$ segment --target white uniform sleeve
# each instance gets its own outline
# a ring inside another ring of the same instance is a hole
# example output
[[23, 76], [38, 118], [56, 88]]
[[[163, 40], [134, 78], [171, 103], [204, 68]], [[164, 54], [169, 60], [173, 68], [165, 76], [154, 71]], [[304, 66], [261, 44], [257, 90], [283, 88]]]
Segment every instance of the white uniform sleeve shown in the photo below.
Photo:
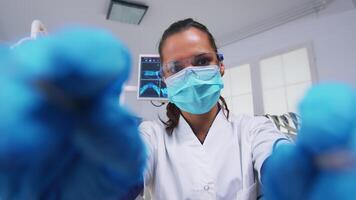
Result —
[[274, 147], [277, 141], [288, 141], [287, 137], [278, 130], [272, 122], [268, 119], [264, 117], [255, 117], [252, 124], [250, 131], [250, 137], [252, 156], [254, 168], [258, 173], [259, 180], [261, 177], [261, 169], [264, 162], [272, 153]]
[[153, 122], [152, 122], [146, 121], [148, 122], [142, 122], [139, 128], [141, 135], [145, 143], [148, 156], [148, 158], [146, 168], [144, 174], [144, 178], [145, 186], [150, 185], [152, 181], [152, 177], [154, 177], [154, 171], [156, 150], [157, 143], [156, 139], [156, 135]]

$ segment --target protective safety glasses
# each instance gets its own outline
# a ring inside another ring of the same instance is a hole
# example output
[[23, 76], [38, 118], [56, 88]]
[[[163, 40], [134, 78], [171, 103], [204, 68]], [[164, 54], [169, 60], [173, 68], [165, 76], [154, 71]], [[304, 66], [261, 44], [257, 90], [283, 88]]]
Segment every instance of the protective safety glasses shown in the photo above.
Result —
[[192, 78], [194, 79], [198, 79], [201, 81], [206, 81], [210, 80], [218, 74], [219, 74], [219, 67], [216, 65], [210, 65], [208, 66], [202, 66], [204, 67], [194, 66], [186, 67], [182, 70], [179, 72], [164, 79], [167, 86], [177, 85], [177, 83], [181, 85], [187, 82], [191, 82], [188, 80]]
[[175, 74], [187, 67], [197, 66], [202, 67], [202, 66], [217, 65], [218, 63], [223, 61], [223, 55], [219, 53], [204, 53], [197, 55], [184, 59], [176, 61], [171, 61], [163, 65], [161, 65], [161, 71], [160, 73], [161, 77], [166, 77], [166, 78]]

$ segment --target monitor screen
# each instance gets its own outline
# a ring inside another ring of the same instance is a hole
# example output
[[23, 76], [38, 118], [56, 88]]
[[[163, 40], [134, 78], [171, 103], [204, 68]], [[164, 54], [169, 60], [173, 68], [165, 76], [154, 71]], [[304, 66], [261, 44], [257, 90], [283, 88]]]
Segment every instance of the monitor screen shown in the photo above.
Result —
[[160, 59], [159, 55], [140, 55], [139, 60], [139, 75], [138, 79], [139, 81], [138, 86], [139, 84], [138, 95], [138, 99], [145, 100], [167, 100], [167, 91], [165, 83], [164, 83], [159, 74], [160, 72]]

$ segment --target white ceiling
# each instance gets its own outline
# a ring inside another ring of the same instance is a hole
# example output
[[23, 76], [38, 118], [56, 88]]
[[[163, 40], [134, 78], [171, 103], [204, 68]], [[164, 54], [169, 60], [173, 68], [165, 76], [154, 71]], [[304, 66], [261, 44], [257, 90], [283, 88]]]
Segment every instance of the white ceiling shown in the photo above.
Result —
[[81, 24], [105, 28], [111, 30], [129, 46], [135, 61], [139, 53], [156, 53], [159, 40], [161, 35], [165, 28], [174, 21], [188, 17], [191, 17], [207, 25], [219, 43], [244, 28], [285, 12], [293, 8], [312, 2], [313, 0], [270, 0], [266, 1], [258, 0], [152, 0], [136, 0], [149, 6], [148, 12], [146, 14], [140, 25], [123, 24], [119, 22], [106, 20], [106, 14], [110, 0], [4, 0], [0, 0], [0, 41], [13, 42], [21, 38], [29, 35], [31, 22], [35, 19], [39, 19], [43, 21], [49, 31], [53, 31], [65, 25], [72, 24]]

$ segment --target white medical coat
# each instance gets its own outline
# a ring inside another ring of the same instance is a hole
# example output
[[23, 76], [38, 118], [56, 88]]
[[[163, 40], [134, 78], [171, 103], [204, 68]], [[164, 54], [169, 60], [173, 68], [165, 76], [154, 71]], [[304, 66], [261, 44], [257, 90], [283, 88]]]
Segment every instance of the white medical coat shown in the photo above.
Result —
[[254, 117], [245, 115], [231, 116], [228, 121], [221, 109], [215, 119], [207, 135], [203, 144], [201, 144], [189, 125], [183, 117], [180, 117], [178, 125], [170, 136], [166, 133], [164, 124], [158, 120], [157, 121], [143, 122], [140, 126], [140, 130], [146, 143], [149, 154], [148, 165], [145, 174], [145, 189], [148, 189], [151, 195], [154, 200], [202, 200], [217, 199], [232, 200], [257, 199], [257, 185], [259, 181], [261, 167], [266, 158], [271, 154], [273, 146], [276, 140], [286, 137], [279, 132], [271, 121], [264, 117]]

